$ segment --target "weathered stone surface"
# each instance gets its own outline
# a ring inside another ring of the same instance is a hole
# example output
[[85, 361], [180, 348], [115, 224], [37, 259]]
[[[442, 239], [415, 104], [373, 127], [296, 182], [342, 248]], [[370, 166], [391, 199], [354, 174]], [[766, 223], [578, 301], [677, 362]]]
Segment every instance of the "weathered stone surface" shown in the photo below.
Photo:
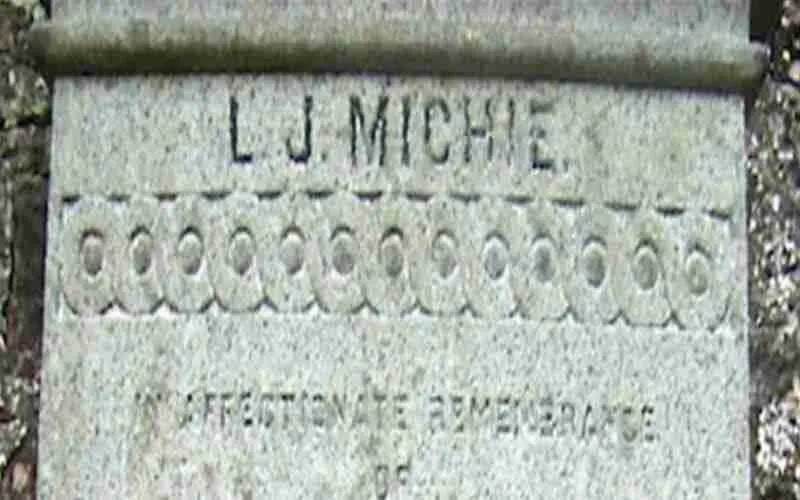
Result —
[[[747, 329], [742, 98], [563, 84], [369, 77], [211, 76], [190, 78], [62, 79], [56, 83], [45, 305], [45, 365], [41, 419], [39, 493], [42, 497], [445, 498], [749, 498]], [[58, 16], [91, 12], [97, 2], [64, 2], [55, 6]], [[542, 3], [563, 12], [579, 3]], [[152, 14], [167, 3], [138, 4]], [[246, 2], [224, 4], [242, 14]], [[209, 15], [224, 3], [205, 2]], [[114, 5], [109, 12], [132, 13]]]
[[280, 491], [282, 497], [379, 495], [383, 486], [409, 494], [504, 495], [540, 490], [544, 496], [745, 498], [748, 493], [746, 310], [744, 302], [743, 171], [736, 151], [743, 133], [740, 98], [603, 89], [589, 86], [371, 78], [261, 77], [58, 81], [49, 228], [45, 394], [42, 417], [42, 494], [194, 494]]
[[[565, 84], [395, 79], [365, 83], [328, 77], [272, 79], [203, 77], [179, 80], [162, 78], [104, 80], [102, 86], [91, 80], [63, 80], [55, 93], [64, 111], [76, 121], [56, 121], [54, 140], [63, 157], [63, 168], [51, 174], [63, 194], [94, 193], [107, 196], [137, 192], [145, 194], [247, 191], [272, 194], [288, 189], [318, 191], [344, 189], [360, 193], [395, 192], [428, 196], [439, 193], [525, 198], [536, 196], [567, 203], [593, 202], [619, 206], [646, 206], [665, 211], [685, 209], [691, 199], [698, 209], [730, 216], [743, 193], [739, 178], [728, 173], [732, 164], [742, 164], [740, 150], [719, 146], [742, 141], [741, 114], [737, 97], [704, 98], [699, 95], [653, 91], [637, 92]], [[219, 175], [220, 166], [230, 162], [232, 142], [230, 123], [234, 107], [237, 127], [237, 154], [253, 159]], [[311, 152], [305, 152], [305, 95], [311, 95]], [[93, 112], [96, 106], [110, 109], [124, 124], [108, 127], [108, 115]], [[112, 163], [125, 172], [110, 183], [105, 172]], [[194, 97], [199, 95], [220, 95], [199, 107]], [[360, 128], [355, 146], [349, 136], [352, 122]], [[579, 110], [584, 119], [576, 120], [572, 110]], [[164, 168], [146, 168], [142, 165], [169, 165]]]
[[454, 19], [479, 19], [498, 22], [524, 24], [534, 18], [586, 23], [602, 28], [612, 19], [617, 23], [654, 23], [679, 27], [699, 33], [730, 32], [747, 37], [749, 23], [748, 0], [699, 0], [690, 4], [682, 2], [643, 2], [632, 0], [602, 0], [590, 2], [575, 0], [410, 0], [392, 1], [382, 0], [371, 3], [369, 9], [356, 2], [343, 2], [339, 0], [271, 0], [206, 0], [202, 2], [147, 0], [135, 2], [105, 2], [101, 0], [54, 0], [53, 5], [53, 18], [58, 19], [82, 17], [91, 18], [107, 15], [122, 17], [196, 16], [200, 18], [218, 16], [244, 17], [256, 13], [260, 15], [269, 10], [311, 11], [343, 19], [354, 13], [373, 16], [377, 19], [395, 16], [412, 16]]

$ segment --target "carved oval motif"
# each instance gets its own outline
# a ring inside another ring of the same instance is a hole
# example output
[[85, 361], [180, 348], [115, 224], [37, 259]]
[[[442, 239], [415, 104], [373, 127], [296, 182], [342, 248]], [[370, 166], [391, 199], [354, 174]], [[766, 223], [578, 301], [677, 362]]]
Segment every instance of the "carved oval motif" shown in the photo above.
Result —
[[237, 193], [215, 203], [211, 213], [213, 228], [209, 239], [210, 277], [218, 299], [222, 307], [233, 312], [256, 310], [263, 300], [263, 290], [258, 263], [261, 258], [257, 249], [258, 232], [262, 230], [260, 225], [262, 208], [256, 195]]
[[410, 311], [416, 304], [416, 296], [412, 287], [410, 278], [412, 257], [415, 253], [414, 247], [421, 239], [417, 226], [421, 215], [416, 206], [404, 197], [386, 197], [373, 203], [370, 212], [370, 224], [365, 234], [365, 258], [363, 278], [364, 289], [370, 305], [381, 314], [400, 316]]
[[674, 239], [663, 218], [650, 211], [641, 211], [633, 215], [624, 225], [625, 229], [620, 240], [620, 257], [618, 271], [611, 276], [614, 293], [625, 315], [631, 324], [649, 326], [666, 324], [672, 311], [667, 296], [667, 281], [670, 274], [669, 267], [673, 263]]
[[415, 254], [412, 266], [412, 283], [420, 304], [424, 310], [436, 315], [453, 315], [461, 311], [467, 303], [464, 287], [465, 273], [464, 269], [466, 246], [464, 214], [465, 210], [464, 203], [454, 199], [439, 196], [433, 198], [426, 204], [422, 226], [422, 239], [419, 245], [414, 245]]
[[63, 243], [61, 250], [61, 278], [66, 302], [73, 311], [81, 315], [95, 315], [104, 313], [112, 304], [114, 299], [112, 280], [115, 266], [110, 245], [117, 222], [110, 203], [106, 200], [94, 197], [84, 197], [73, 205], [64, 208], [62, 233]]
[[524, 237], [521, 231], [525, 226], [521, 212], [513, 205], [494, 198], [485, 198], [468, 206], [467, 214], [470, 224], [465, 271], [465, 289], [470, 304], [475, 313], [482, 317], [497, 319], [510, 316], [517, 309], [517, 302], [512, 285], [513, 275], [517, 270], [515, 265], [519, 260]]
[[160, 243], [157, 238], [156, 225], [162, 206], [152, 197], [133, 196], [125, 205], [114, 229], [112, 241], [112, 249], [115, 264], [113, 280], [115, 294], [122, 308], [131, 314], [145, 314], [154, 312], [163, 300], [163, 291], [160, 281], [163, 271], [160, 260], [156, 256], [158, 251], [157, 247]]
[[364, 206], [353, 196], [346, 194], [334, 194], [327, 198], [315, 201], [314, 206], [315, 210], [314, 239], [316, 251], [310, 263], [311, 279], [321, 307], [330, 312], [349, 313], [358, 309], [364, 303], [364, 296], [361, 286], [361, 277], [364, 267], [364, 232], [368, 226], [368, 217]]
[[725, 256], [731, 240], [728, 228], [725, 222], [714, 220], [708, 215], [692, 212], [682, 215], [680, 224], [674, 229], [678, 249], [675, 253], [671, 269], [671, 275], [668, 289], [670, 301], [677, 319], [684, 327], [692, 329], [713, 328], [723, 320], [731, 291], [735, 269], [735, 259]]
[[620, 253], [619, 241], [620, 233], [613, 213], [605, 207], [597, 206], [590, 206], [581, 208], [573, 221], [568, 246], [570, 271], [565, 280], [565, 291], [573, 311], [579, 320], [585, 322], [609, 322], [619, 314], [619, 308], [611, 284], [611, 276], [618, 272], [618, 260]]
[[310, 205], [310, 200], [304, 194], [289, 194], [279, 198], [262, 202], [262, 217], [259, 223], [263, 229], [257, 232], [257, 246], [260, 258], [259, 265], [263, 286], [268, 300], [280, 312], [301, 312], [307, 310], [314, 303], [315, 297], [309, 269], [310, 262], [316, 258], [316, 247], [313, 241], [314, 220], [315, 214]]
[[174, 202], [163, 205], [157, 224], [159, 266], [163, 269], [162, 283], [166, 300], [172, 309], [181, 313], [189, 313], [198, 312], [206, 308], [214, 297], [214, 292], [208, 274], [208, 241], [212, 230], [210, 226], [208, 201], [198, 196], [187, 195], [178, 197]]
[[565, 217], [550, 204], [538, 201], [527, 206], [524, 210], [524, 223], [522, 248], [519, 262], [512, 277], [512, 284], [519, 302], [520, 311], [523, 316], [534, 320], [557, 319], [563, 317], [568, 308], [568, 304], [563, 287], [564, 275], [573, 271], [564, 267], [567, 263], [566, 252], [564, 247], [566, 222]]

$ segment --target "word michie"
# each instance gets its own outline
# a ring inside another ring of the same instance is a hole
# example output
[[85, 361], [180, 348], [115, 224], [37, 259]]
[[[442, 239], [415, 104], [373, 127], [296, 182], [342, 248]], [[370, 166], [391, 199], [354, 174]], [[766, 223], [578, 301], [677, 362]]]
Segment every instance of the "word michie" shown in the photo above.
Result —
[[315, 307], [327, 314], [369, 313], [396, 317], [418, 312], [432, 316], [472, 315], [490, 320], [517, 316], [531, 320], [557, 320], [569, 315], [581, 323], [606, 323], [621, 319], [633, 325], [662, 326], [670, 322], [686, 328], [714, 328], [725, 320], [734, 267], [724, 253], [731, 243], [730, 221], [699, 212], [663, 213], [653, 210], [613, 209], [600, 205], [571, 206], [541, 201], [516, 201], [487, 197], [469, 201], [455, 197], [359, 196], [343, 192], [326, 195], [296, 193], [272, 196], [237, 193], [226, 195], [184, 195], [168, 198], [135, 196], [121, 199], [82, 197], [64, 205], [61, 216], [63, 304], [70, 315], [102, 315], [112, 310], [131, 315], [147, 315], [163, 309], [181, 314], [202, 313], [213, 303], [229, 313], [277, 312], [300, 313]]

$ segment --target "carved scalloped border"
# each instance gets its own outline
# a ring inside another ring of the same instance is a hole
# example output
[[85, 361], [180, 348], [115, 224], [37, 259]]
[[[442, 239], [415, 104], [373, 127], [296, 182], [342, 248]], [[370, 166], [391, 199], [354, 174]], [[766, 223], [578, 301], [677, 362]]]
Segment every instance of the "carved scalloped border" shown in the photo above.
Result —
[[269, 311], [280, 313], [365, 314], [393, 317], [424, 315], [433, 317], [520, 318], [537, 321], [571, 318], [585, 324], [606, 324], [621, 320], [634, 326], [664, 326], [672, 322], [680, 327], [713, 329], [725, 320], [733, 279], [733, 266], [724, 251], [731, 245], [730, 219], [702, 212], [554, 203], [550, 201], [448, 196], [425, 197], [393, 195], [360, 196], [348, 193], [259, 195], [234, 193], [221, 195], [190, 195], [112, 199], [91, 196], [65, 200], [61, 210], [60, 253], [61, 310], [65, 315], [130, 317], [165, 313], [194, 314], [215, 308], [233, 315]]

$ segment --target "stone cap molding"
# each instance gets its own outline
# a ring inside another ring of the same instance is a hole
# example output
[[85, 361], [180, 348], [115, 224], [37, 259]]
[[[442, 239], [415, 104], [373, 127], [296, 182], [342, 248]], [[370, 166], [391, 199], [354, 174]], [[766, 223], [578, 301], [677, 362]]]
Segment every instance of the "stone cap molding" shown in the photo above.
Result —
[[223, 19], [196, 18], [122, 19], [118, 18], [70, 19], [34, 25], [28, 35], [32, 53], [45, 71], [55, 75], [98, 75], [212, 73], [366, 73], [558, 80], [744, 93], [758, 84], [768, 65], [768, 48], [728, 33], [699, 34], [671, 27], [621, 22], [610, 18], [608, 23], [555, 22], [542, 20], [531, 23], [499, 23], [429, 18], [376, 19], [358, 15], [346, 19], [294, 12], [270, 12], [269, 16]]

